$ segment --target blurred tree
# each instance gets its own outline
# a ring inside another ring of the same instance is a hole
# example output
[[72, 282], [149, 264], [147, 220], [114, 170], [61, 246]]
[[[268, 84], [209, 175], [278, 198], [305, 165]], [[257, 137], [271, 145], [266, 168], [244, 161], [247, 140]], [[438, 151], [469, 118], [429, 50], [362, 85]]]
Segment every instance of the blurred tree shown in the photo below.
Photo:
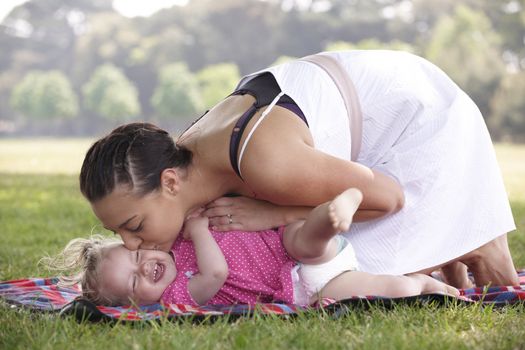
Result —
[[150, 36], [142, 36], [137, 23], [142, 23], [138, 20], [125, 18], [116, 13], [102, 12], [90, 16], [90, 26], [86, 33], [78, 38], [75, 54], [77, 63], [74, 70], [74, 78], [77, 84], [83, 84], [93, 73], [96, 68], [105, 63], [110, 63], [122, 69], [127, 78], [133, 82], [138, 91], [138, 97], [142, 112], [145, 117], [152, 113], [151, 107], [149, 103], [151, 96], [156, 85], [156, 75], [158, 64], [162, 59], [157, 58], [157, 53], [153, 49], [157, 42], [158, 38]]
[[[159, 85], [159, 68], [174, 62], [186, 62], [190, 71], [197, 72], [208, 66], [225, 62], [234, 62], [242, 75], [270, 65], [280, 56], [300, 57], [329, 48], [384, 48], [408, 50], [426, 56], [443, 68], [474, 98], [487, 117], [493, 105], [489, 103], [499, 85], [499, 77], [505, 74], [504, 63], [509, 71], [519, 71], [525, 68], [525, 0], [220, 0], [192, 0], [185, 6], [176, 6], [161, 10], [149, 17], [125, 18], [112, 8], [112, 0], [30, 0], [14, 9], [0, 25], [0, 118], [16, 122], [16, 115], [9, 104], [12, 88], [31, 70], [46, 70], [57, 69], [65, 73], [78, 95], [99, 65], [110, 63], [118, 67], [136, 87], [143, 116], [149, 117], [158, 112], [152, 105], [154, 91]], [[81, 107], [79, 117], [74, 122], [54, 123], [66, 134], [78, 125], [78, 131], [97, 132], [91, 125], [112, 123]], [[34, 128], [35, 134], [42, 125]]]
[[366, 39], [359, 42], [355, 44], [347, 42], [339, 41], [330, 43], [326, 46], [325, 50], [329, 51], [352, 50], [376, 50], [380, 49], [387, 50], [398, 50], [405, 51], [417, 54], [417, 48], [412, 45], [408, 43], [396, 40], [389, 42], [381, 42], [376, 39]]
[[85, 107], [105, 118], [116, 120], [120, 122], [131, 120], [141, 112], [136, 88], [127, 78], [120, 69], [110, 64], [106, 64], [97, 68], [93, 76], [83, 87], [83, 94]]
[[89, 27], [89, 18], [91, 14], [101, 12], [112, 11], [112, 0], [29, 0], [14, 8], [0, 24], [0, 46], [2, 50], [0, 62], [0, 72], [6, 72], [8, 78], [0, 77], [0, 117], [11, 118], [13, 113], [5, 102], [10, 94], [12, 85], [8, 86], [13, 80], [18, 81], [30, 70], [48, 70], [57, 69], [63, 72], [68, 76], [75, 91], [79, 92], [77, 79], [71, 71], [74, 66], [83, 60], [75, 57], [75, 49], [78, 37], [84, 34]]
[[279, 56], [271, 65], [271, 66], [275, 66], [281, 64], [294, 60], [298, 59], [298, 57], [289, 56], [283, 55], [284, 56]]
[[54, 70], [55, 71], [32, 71], [28, 73], [20, 83], [15, 86], [11, 98], [11, 104], [13, 108], [28, 117], [38, 119], [52, 119], [71, 118], [76, 116], [78, 111], [78, 104], [77, 97], [73, 91], [67, 78], [62, 72]]
[[152, 97], [151, 102], [158, 117], [167, 119], [180, 118], [188, 118], [202, 109], [202, 99], [199, 91], [197, 78], [192, 74], [184, 63], [174, 63], [161, 68], [159, 75], [159, 83]]
[[494, 132], [497, 138], [514, 141], [525, 142], [525, 100], [524, 96], [525, 88], [525, 71], [521, 71], [516, 73], [506, 75], [502, 80], [500, 86], [491, 102], [493, 113], [493, 117], [490, 121], [489, 125]]
[[[329, 41], [334, 41], [338, 40], [355, 42], [370, 38], [375, 38], [380, 41], [387, 42], [396, 38], [388, 30], [390, 19], [385, 17], [384, 10], [387, 7], [394, 7], [402, 3], [406, 3], [406, 1], [400, 0], [352, 0], [350, 5], [348, 0], [330, 0], [332, 5], [330, 9], [327, 13], [333, 18], [330, 21], [334, 27], [333, 33], [335, 38]], [[324, 45], [328, 44], [325, 41]]]
[[500, 34], [502, 51], [505, 53], [504, 58], [507, 63], [525, 70], [525, 0], [464, 0], [472, 8], [483, 12], [489, 17], [494, 29]]
[[501, 79], [505, 72], [505, 66], [501, 56], [500, 47], [500, 37], [493, 29], [487, 16], [480, 12], [471, 9], [463, 5], [458, 5], [452, 16], [443, 16], [438, 22], [426, 50], [426, 57], [448, 73], [456, 83], [464, 89], [474, 100], [486, 118], [490, 117], [490, 100], [498, 86]]
[[[159, 11], [151, 17], [147, 19], [134, 18], [134, 25], [140, 32], [141, 37], [144, 39], [141, 43], [140, 49], [142, 53], [142, 57], [158, 68], [173, 62], [183, 61], [187, 59], [186, 53], [193, 50], [195, 43], [195, 33], [194, 28], [198, 29], [201, 18], [205, 14], [205, 9], [199, 10], [192, 2], [191, 6], [177, 6]], [[188, 63], [201, 67], [202, 57], [195, 55]]]
[[130, 20], [121, 16], [117, 13], [105, 12], [90, 15], [89, 26], [84, 34], [79, 36], [75, 49], [75, 64], [72, 72], [79, 86], [88, 79], [99, 66], [105, 63], [109, 63], [122, 68], [130, 61], [134, 63], [140, 60], [132, 57], [130, 52], [140, 44], [141, 37], [134, 28]]
[[276, 42], [273, 38], [281, 31], [280, 24], [285, 15], [277, 5], [262, 1], [230, 0], [217, 1], [213, 0], [193, 0], [190, 7], [186, 9], [187, 15], [191, 20], [187, 20], [188, 39], [191, 43], [187, 48], [184, 59], [193, 71], [201, 69], [206, 65], [224, 62], [235, 62], [238, 66], [241, 74], [265, 67], [270, 63], [280, 54]]
[[17, 47], [8, 47], [8, 53], [14, 53], [20, 49], [38, 52], [45, 52], [37, 62], [33, 62], [29, 68], [47, 69], [51, 68], [60, 69], [68, 72], [74, 62], [73, 55], [77, 36], [83, 34], [87, 29], [87, 15], [103, 11], [112, 11], [112, 0], [30, 0], [15, 8], [3, 22], [3, 34], [18, 39]]
[[411, 12], [412, 19], [407, 23], [409, 28], [404, 29], [415, 38], [419, 36], [422, 44], [430, 40], [434, 29], [437, 23], [442, 17], [451, 15], [457, 5], [464, 4], [466, 0], [412, 0], [411, 3], [412, 7]]
[[221, 64], [211, 65], [203, 69], [196, 74], [205, 108], [210, 108], [233, 91], [240, 79], [239, 71], [236, 65], [232, 63], [223, 63]]

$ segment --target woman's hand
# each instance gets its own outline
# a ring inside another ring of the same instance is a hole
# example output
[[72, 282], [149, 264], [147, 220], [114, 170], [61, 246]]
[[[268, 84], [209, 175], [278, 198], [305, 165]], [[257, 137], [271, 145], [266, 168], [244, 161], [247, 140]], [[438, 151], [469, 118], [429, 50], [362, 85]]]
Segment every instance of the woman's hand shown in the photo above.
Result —
[[239, 230], [250, 231], [264, 230], [287, 224], [291, 222], [305, 218], [311, 208], [299, 207], [287, 207], [275, 205], [269, 202], [246, 197], [222, 197], [206, 205], [206, 210], [201, 214], [208, 217], [210, 225], [214, 230], [221, 231]]

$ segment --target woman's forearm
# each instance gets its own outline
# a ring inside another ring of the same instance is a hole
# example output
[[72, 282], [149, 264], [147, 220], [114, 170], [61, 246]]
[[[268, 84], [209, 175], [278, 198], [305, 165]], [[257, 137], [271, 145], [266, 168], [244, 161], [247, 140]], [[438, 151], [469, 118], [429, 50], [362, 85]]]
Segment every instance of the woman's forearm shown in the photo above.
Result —
[[405, 198], [402, 188], [398, 182], [392, 178], [376, 170], [372, 170], [373, 174], [373, 179], [372, 181], [363, 192], [364, 196], [364, 200], [360, 208], [363, 212], [356, 216], [357, 221], [364, 221], [379, 218], [399, 211], [404, 205]]
[[319, 205], [334, 198], [340, 193], [350, 187], [356, 187], [363, 192], [364, 199], [355, 215], [355, 221], [366, 221], [380, 218], [399, 211], [404, 206], [404, 194], [400, 185], [393, 179], [388, 176], [360, 165], [355, 168], [362, 173], [358, 183], [351, 185], [348, 177], [333, 176], [330, 184], [319, 185], [314, 182], [304, 184], [300, 182], [295, 184], [295, 189], [291, 184], [287, 186], [283, 194], [293, 199], [286, 202], [299, 202], [279, 205], [266, 200], [255, 199], [247, 197], [223, 197], [209, 203], [204, 213], [209, 219], [212, 228], [219, 231], [238, 230], [252, 231], [269, 229], [305, 219], [314, 206], [296, 206], [302, 202]]
[[[274, 226], [278, 226], [285, 225], [292, 223], [299, 220], [305, 220], [308, 215], [313, 208], [314, 207], [280, 207], [281, 214], [276, 216], [276, 218], [280, 217], [281, 219], [275, 222]], [[358, 209], [354, 215], [353, 222], [361, 222], [368, 221], [380, 218], [388, 214], [387, 211], [374, 210], [366, 209]]]

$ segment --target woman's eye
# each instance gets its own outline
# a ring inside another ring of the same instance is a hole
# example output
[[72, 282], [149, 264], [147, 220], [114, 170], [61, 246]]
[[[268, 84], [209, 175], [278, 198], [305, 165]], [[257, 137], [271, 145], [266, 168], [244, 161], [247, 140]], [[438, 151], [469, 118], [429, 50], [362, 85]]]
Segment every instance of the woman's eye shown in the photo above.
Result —
[[135, 291], [137, 283], [137, 277], [135, 276], [134, 275], [132, 287], [133, 291]]
[[143, 226], [142, 222], [134, 229], [130, 229], [129, 231], [134, 233], [139, 232], [141, 231]]
[[139, 260], [139, 252], [137, 249], [136, 254], [136, 262], [140, 261]]

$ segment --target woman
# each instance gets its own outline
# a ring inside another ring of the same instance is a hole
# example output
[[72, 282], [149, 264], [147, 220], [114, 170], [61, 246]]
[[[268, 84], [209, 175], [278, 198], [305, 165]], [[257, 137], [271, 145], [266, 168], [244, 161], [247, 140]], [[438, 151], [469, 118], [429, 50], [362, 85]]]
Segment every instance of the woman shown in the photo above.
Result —
[[[350, 51], [319, 54], [264, 70], [243, 78], [235, 92], [216, 105], [180, 136], [175, 147], [166, 132], [147, 124], [132, 124], [118, 128], [92, 146], [85, 158], [80, 177], [81, 189], [105, 227], [120, 234], [128, 249], [156, 248], [168, 251], [189, 211], [207, 204], [211, 224], [220, 230], [257, 230], [281, 225], [305, 218], [310, 208], [328, 200], [348, 187], [357, 187], [364, 193], [364, 199], [355, 217], [357, 222], [346, 235], [354, 246], [360, 266], [370, 273], [402, 274], [420, 271], [428, 272], [443, 265], [448, 282], [459, 287], [468, 286], [464, 264], [473, 272], [477, 284], [517, 284], [517, 277], [508, 248], [506, 233], [515, 228], [509, 205], [486, 126], [475, 104], [437, 67], [417, 56], [394, 51]], [[226, 194], [237, 194], [243, 197], [216, 199]]]

